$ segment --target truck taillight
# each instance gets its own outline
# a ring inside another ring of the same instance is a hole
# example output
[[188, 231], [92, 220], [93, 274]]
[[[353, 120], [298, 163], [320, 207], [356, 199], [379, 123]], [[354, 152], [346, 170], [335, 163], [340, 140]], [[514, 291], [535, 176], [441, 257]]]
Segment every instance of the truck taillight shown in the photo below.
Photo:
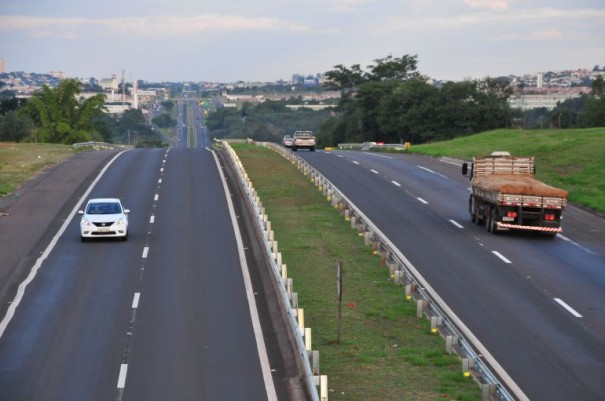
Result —
[[545, 220], [548, 221], [554, 221], [556, 220], [556, 216], [553, 214], [546, 214], [544, 217]]
[[509, 211], [508, 213], [507, 211], [507, 217], [512, 218], [517, 218], [517, 212], [513, 211]]

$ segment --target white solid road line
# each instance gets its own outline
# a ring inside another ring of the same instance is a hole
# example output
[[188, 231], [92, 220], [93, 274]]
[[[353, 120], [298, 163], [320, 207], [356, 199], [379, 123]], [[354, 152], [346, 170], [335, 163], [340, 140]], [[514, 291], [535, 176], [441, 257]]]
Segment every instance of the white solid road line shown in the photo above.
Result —
[[422, 165], [417, 165], [417, 167], [433, 174], [440, 176], [444, 178], [449, 178], [444, 175], [440, 173], [434, 171], [428, 168], [421, 166]]
[[265, 344], [257, 306], [252, 285], [241, 236], [241, 232], [229, 191], [226, 180], [219, 161], [216, 152], [212, 151], [213, 156], [221, 179], [224, 192], [237, 245], [240, 263], [249, 309], [252, 324], [264, 382], [268, 401], [278, 401], [269, 362], [267, 351]]
[[562, 300], [559, 298], [554, 298], [554, 300], [558, 303], [575, 317], [580, 318], [583, 316], [580, 314]]

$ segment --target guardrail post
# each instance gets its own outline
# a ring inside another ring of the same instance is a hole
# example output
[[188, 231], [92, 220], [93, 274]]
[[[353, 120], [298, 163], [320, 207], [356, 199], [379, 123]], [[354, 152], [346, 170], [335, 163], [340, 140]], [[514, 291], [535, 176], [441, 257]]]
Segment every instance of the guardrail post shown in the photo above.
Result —
[[302, 308], [298, 308], [297, 313], [297, 317], [298, 327], [300, 331], [301, 334], [304, 333], [304, 309]]
[[431, 316], [430, 323], [431, 321], [431, 332], [433, 333], [437, 333], [438, 330], [438, 326], [442, 324], [443, 320], [441, 316]]
[[292, 292], [290, 295], [291, 308], [295, 311], [295, 315], [297, 315], [298, 305], [298, 295], [296, 292]]
[[287, 266], [286, 264], [282, 264], [281, 267], [281, 277], [283, 282], [285, 283], [287, 279]]
[[412, 295], [412, 286], [411, 284], [407, 284], [406, 286], [405, 284], [405, 294], [407, 300], [411, 299]]
[[307, 352], [308, 353], [311, 351], [312, 347], [312, 339], [311, 328], [305, 328], [304, 331], [305, 349]]
[[293, 279], [291, 278], [287, 278], [286, 283], [286, 290], [288, 294], [292, 294], [293, 286]]
[[495, 385], [487, 383], [483, 383], [482, 386], [482, 401], [488, 401], [493, 398], [491, 396], [495, 395], [496, 389]]
[[276, 262], [277, 266], [281, 266], [282, 265], [281, 261], [282, 263], [282, 256], [281, 252], [279, 252], [277, 253]]
[[312, 352], [312, 360], [311, 358], [312, 366], [312, 372], [314, 376], [318, 376], [320, 371], [320, 358], [319, 351], [315, 350], [313, 351]]
[[464, 377], [469, 377], [470, 375], [470, 370], [473, 366], [473, 360], [470, 358], [462, 358], [462, 369]]
[[328, 382], [327, 375], [324, 375], [320, 376], [320, 401], [328, 401]]
[[352, 228], [356, 228], [357, 222], [357, 217], [355, 216], [350, 216], [351, 229]]
[[423, 308], [424, 308], [426, 304], [426, 300], [420, 299], [418, 299], [417, 302], [417, 316], [418, 318], [422, 318], [423, 316]]

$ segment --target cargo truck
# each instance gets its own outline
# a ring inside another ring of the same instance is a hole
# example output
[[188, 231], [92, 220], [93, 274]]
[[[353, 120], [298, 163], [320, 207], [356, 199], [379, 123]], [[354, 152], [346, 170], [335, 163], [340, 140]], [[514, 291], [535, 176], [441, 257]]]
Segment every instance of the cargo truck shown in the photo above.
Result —
[[471, 191], [468, 208], [472, 221], [480, 225], [485, 224], [488, 231], [495, 234], [501, 231], [520, 230], [540, 232], [553, 237], [562, 232], [561, 225], [561, 218], [563, 210], [567, 204], [568, 191], [550, 186], [534, 178], [535, 170], [535, 162], [533, 157], [516, 157], [507, 152], [493, 152], [492, 155], [473, 158], [472, 164], [464, 163], [462, 167], [463, 176], [470, 175], [471, 183]]

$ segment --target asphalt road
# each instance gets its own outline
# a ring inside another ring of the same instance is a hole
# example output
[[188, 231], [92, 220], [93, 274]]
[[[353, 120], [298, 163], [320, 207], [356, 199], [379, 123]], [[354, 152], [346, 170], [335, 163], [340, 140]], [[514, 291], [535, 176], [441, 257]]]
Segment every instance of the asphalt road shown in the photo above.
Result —
[[437, 292], [487, 348], [531, 400], [578, 400], [589, 401], [603, 399], [605, 389], [605, 219], [570, 206], [565, 212], [564, 235], [553, 239], [531, 234], [508, 233], [494, 236], [483, 227], [472, 224], [468, 212], [469, 180], [461, 175], [459, 166], [452, 162], [414, 155], [390, 155], [361, 152], [297, 152], [333, 183], [378, 226], [414, 265]]
[[[225, 197], [237, 198], [237, 188], [231, 185], [226, 194], [220, 171], [230, 172], [223, 164], [219, 169], [213, 153], [201, 147], [195, 148], [157, 149], [135, 149], [118, 156], [86, 197], [83, 190], [110, 155], [90, 154], [83, 156], [91, 166], [84, 171], [81, 160], [68, 160], [65, 165], [67, 173], [58, 166], [6, 209], [17, 212], [23, 199], [30, 199], [29, 207], [38, 208], [45, 204], [50, 224], [19, 240], [27, 256], [1, 267], [7, 276], [24, 278], [29, 272], [38, 252], [49, 243], [55, 243], [28, 286], [9, 323], [4, 325], [0, 340], [0, 400], [237, 400], [304, 400], [294, 355], [279, 307], [275, 306], [272, 282], [268, 277], [263, 253], [257, 247], [254, 229], [245, 215], [245, 205], [238, 200], [233, 202], [233, 216]], [[78, 218], [72, 219], [79, 198], [116, 195], [131, 210], [128, 242], [100, 240], [80, 243]], [[16, 288], [3, 286], [3, 305], [10, 305]], [[13, 234], [14, 228], [2, 225], [2, 243]], [[29, 224], [28, 215], [11, 214], [14, 222]], [[63, 219], [67, 222], [61, 236], [53, 237]], [[43, 203], [59, 198], [63, 207]], [[76, 172], [74, 182], [65, 179], [69, 172]], [[44, 197], [31, 195], [44, 187]], [[2, 260], [10, 251], [3, 245]]]

